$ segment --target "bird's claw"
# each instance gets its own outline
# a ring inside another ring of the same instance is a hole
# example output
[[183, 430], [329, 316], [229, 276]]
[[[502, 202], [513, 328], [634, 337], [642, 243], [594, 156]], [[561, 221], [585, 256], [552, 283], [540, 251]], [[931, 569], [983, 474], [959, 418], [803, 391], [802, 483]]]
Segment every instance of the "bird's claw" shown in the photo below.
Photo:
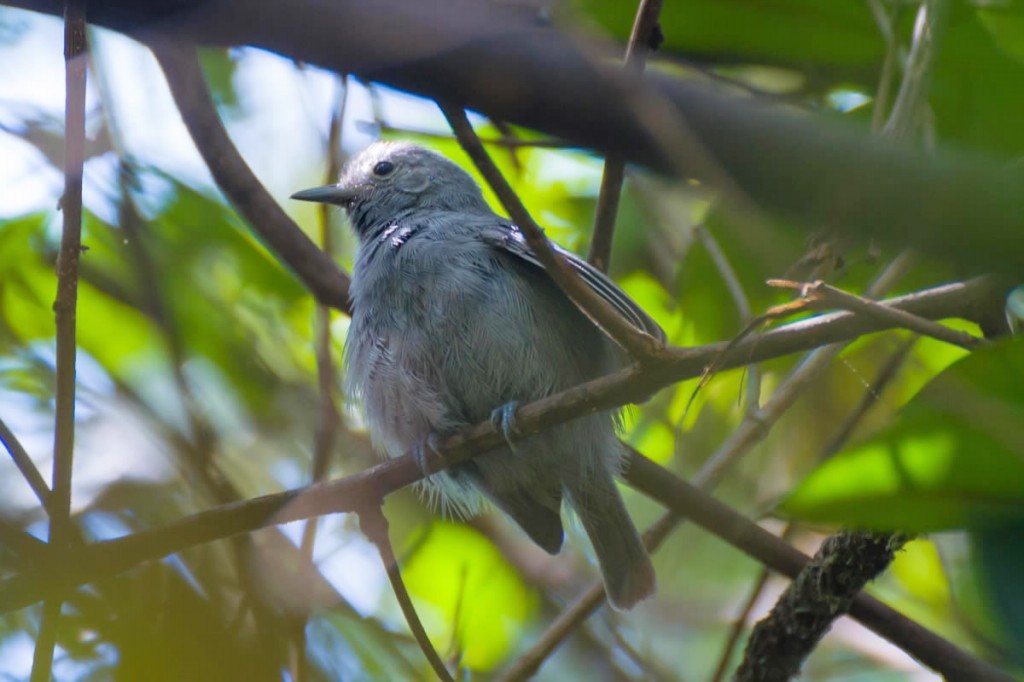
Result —
[[439, 455], [438, 447], [438, 436], [432, 432], [420, 443], [413, 448], [412, 455], [425, 479], [432, 474], [429, 467], [429, 460], [430, 454]]
[[504, 439], [509, 448], [514, 452], [516, 452], [513, 442], [513, 437], [519, 433], [516, 423], [517, 419], [516, 413], [519, 407], [519, 401], [511, 401], [492, 411], [490, 419], [491, 423], [501, 432]]

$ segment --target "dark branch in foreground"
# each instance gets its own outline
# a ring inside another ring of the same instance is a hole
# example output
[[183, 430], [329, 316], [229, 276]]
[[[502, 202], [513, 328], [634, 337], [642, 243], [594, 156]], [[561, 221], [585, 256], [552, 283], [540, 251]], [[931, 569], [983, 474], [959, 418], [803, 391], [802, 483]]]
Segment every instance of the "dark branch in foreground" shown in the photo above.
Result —
[[[38, 602], [53, 591], [88, 583], [190, 547], [265, 527], [331, 513], [360, 511], [379, 503], [380, 498], [423, 477], [413, 457], [408, 454], [347, 478], [223, 506], [158, 529], [82, 547], [76, 554], [75, 566], [51, 561], [28, 573], [17, 575], [0, 583], [0, 613]], [[665, 349], [659, 363], [643, 370], [633, 367], [521, 407], [518, 417], [522, 437], [589, 412], [621, 405], [656, 388], [701, 375], [703, 368], [722, 352], [725, 343], [694, 349]], [[627, 479], [633, 486], [781, 573], [795, 577], [805, 561], [804, 555], [735, 512], [651, 462], [635, 456], [628, 466]], [[953, 679], [1010, 679], [875, 600], [859, 594], [850, 614], [930, 667]], [[883, 320], [848, 313], [838, 313], [800, 322], [733, 345], [721, 367], [734, 367], [883, 329]], [[993, 293], [987, 280], [974, 280], [888, 301], [923, 317], [971, 317]], [[440, 455], [428, 461], [431, 472], [502, 444], [503, 438], [488, 421], [439, 442]]]
[[[860, 233], [987, 271], [1021, 272], [1024, 264], [1024, 172], [969, 155], [942, 152], [931, 156], [847, 128], [761, 106], [747, 98], [726, 97], [662, 74], [648, 73], [641, 80], [595, 58], [602, 50], [538, 24], [536, 15], [519, 3], [481, 3], [474, 0], [396, 0], [319, 2], [314, 0], [154, 0], [144, 3], [90, 0], [89, 20], [146, 41], [160, 39], [210, 45], [253, 45], [291, 58], [479, 111], [494, 119], [522, 125], [625, 160], [708, 180], [707, 164], [675, 154], [638, 119], [633, 105], [640, 100], [665, 102], [668, 116], [684, 126], [726, 176], [752, 203], [805, 229], [832, 228]], [[62, 10], [58, 0], [0, 0], [5, 4], [55, 14]]]
[[862, 532], [846, 532], [829, 537], [779, 599], [769, 615], [755, 626], [735, 678], [735, 682], [785, 682], [798, 674], [803, 662], [826, 633], [835, 619], [849, 610], [854, 598], [867, 583], [887, 568], [906, 538], [899, 535]]

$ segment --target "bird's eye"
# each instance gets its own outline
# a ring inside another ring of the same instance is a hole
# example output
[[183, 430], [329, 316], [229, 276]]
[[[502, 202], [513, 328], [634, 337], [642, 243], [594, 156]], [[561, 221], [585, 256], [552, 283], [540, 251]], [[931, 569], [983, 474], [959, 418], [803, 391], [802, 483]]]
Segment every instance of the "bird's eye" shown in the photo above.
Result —
[[380, 161], [373, 168], [373, 173], [378, 176], [386, 176], [393, 172], [396, 166], [392, 162], [386, 161]]

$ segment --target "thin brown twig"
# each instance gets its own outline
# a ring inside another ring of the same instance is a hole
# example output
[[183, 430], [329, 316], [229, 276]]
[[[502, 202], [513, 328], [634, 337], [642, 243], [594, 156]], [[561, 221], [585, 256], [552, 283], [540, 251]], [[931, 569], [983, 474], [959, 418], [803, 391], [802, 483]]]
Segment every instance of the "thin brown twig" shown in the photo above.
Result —
[[[508, 666], [497, 678], [497, 682], [517, 682], [531, 677], [537, 673], [541, 666], [568, 637], [604, 603], [606, 594], [603, 583], [595, 580], [568, 606], [563, 609], [531, 647]], [[642, 538], [649, 553], [655, 553], [681, 518], [671, 510], [643, 532]], [[633, 458], [644, 456], [624, 442], [623, 445]]]
[[[736, 306], [739, 317], [742, 322], [749, 325], [753, 317], [752, 311], [749, 300], [737, 275], [728, 258], [711, 232], [702, 225], [696, 225], [693, 231], [696, 238], [704, 247], [719, 273]], [[746, 410], [749, 415], [760, 407], [761, 380], [761, 373], [757, 365], [750, 365], [747, 369], [747, 393]]]
[[377, 548], [399, 605], [414, 637], [438, 678], [444, 682], [454, 682], [453, 678], [432, 644], [419, 618], [403, 580], [399, 566], [388, 536], [388, 523], [382, 512], [378, 501], [377, 505], [368, 507], [359, 514], [360, 527], [365, 535]]
[[823, 305], [879, 317], [893, 324], [935, 339], [970, 350], [990, 344], [986, 339], [947, 327], [937, 322], [921, 318], [904, 311], [891, 309], [872, 300], [841, 290], [822, 281], [809, 283], [791, 282], [780, 280], [768, 280], [770, 286], [799, 289], [802, 297], [811, 301], [820, 301]]
[[556, 618], [550, 623], [541, 636], [528, 650], [518, 657], [496, 678], [496, 682], [516, 682], [527, 679], [535, 674], [543, 663], [565, 640], [573, 632], [604, 603], [605, 593], [603, 584], [599, 581], [595, 581], [558, 614]]
[[[331, 330], [331, 308], [318, 302], [315, 309], [315, 338], [314, 345], [319, 403], [318, 417], [315, 431], [310, 482], [315, 483], [325, 480], [329, 467], [330, 457], [337, 439], [340, 419], [335, 398], [336, 387]], [[332, 113], [328, 130], [326, 155], [328, 159], [325, 184], [335, 182], [341, 170], [340, 145], [349, 87], [346, 79], [341, 79], [338, 84], [341, 89], [338, 102]], [[297, 616], [294, 631], [294, 679], [299, 682], [309, 679], [308, 661], [305, 650], [308, 612]], [[314, 565], [314, 555], [319, 519], [311, 519], [304, 524], [299, 550], [306, 559], [307, 565]], [[320, 248], [330, 257], [333, 253], [333, 241], [331, 237], [331, 213], [327, 204], [321, 204], [318, 211]], [[303, 580], [300, 589], [309, 587]]]
[[25, 449], [20, 441], [4, 421], [0, 418], [0, 441], [6, 448], [16, 466], [44, 509], [50, 514], [51, 492], [45, 480], [29, 454]]
[[[616, 218], [620, 201], [625, 168], [625, 159], [619, 155], [608, 155], [605, 160], [600, 188], [596, 204], [591, 242], [587, 260], [598, 269], [607, 272], [610, 265]], [[624, 66], [627, 72], [638, 75], [643, 71], [648, 52], [651, 48], [652, 38], [657, 30], [663, 0], [640, 0], [625, 53]]]
[[[836, 343], [817, 348], [807, 355], [779, 386], [764, 407], [755, 414], [745, 419], [733, 433], [706, 461], [694, 478], [694, 482], [707, 491], [716, 485], [727, 470], [757, 442], [761, 440], [800, 395], [801, 389], [828, 367], [845, 347], [846, 343]], [[905, 272], [912, 257], [905, 251], [895, 258], [866, 289], [869, 296], [877, 296], [890, 289]]]
[[[72, 478], [74, 455], [77, 345], [76, 324], [79, 261], [81, 256], [82, 202], [82, 184], [84, 157], [87, 46], [84, 0], [66, 0], [64, 7], [64, 45], [66, 102], [65, 106], [64, 169], [65, 185], [61, 205], [64, 220], [57, 264], [57, 290], [54, 305], [56, 332], [56, 376], [54, 452], [51, 493], [49, 499], [49, 548], [51, 556], [64, 559], [73, 534], [70, 515]], [[46, 682], [50, 680], [64, 591], [54, 591], [45, 603], [34, 651], [31, 678], [32, 682]]]
[[[771, 575], [771, 570], [764, 566], [759, 572], [744, 603], [731, 626], [714, 672], [711, 677], [709, 682], [721, 682], [729, 668], [729, 665], [752, 612], [757, 603], [760, 599]], [[779, 538], [783, 540], [789, 540], [785, 532]]]
[[577, 307], [638, 361], [652, 360], [662, 344], [631, 325], [605, 301], [582, 282], [550, 245], [542, 229], [536, 224], [523, 204], [491, 159], [473, 129], [463, 109], [454, 105], [438, 102], [461, 145], [487, 181], [511, 218], [516, 223], [534, 254], [542, 264], [549, 275]]
[[350, 310], [348, 296], [349, 278], [290, 218], [264, 188], [232, 143], [217, 114], [193, 46], [154, 42], [150, 46], [160, 65], [189, 134], [218, 186], [252, 229], [299, 279], [318, 301], [348, 314]]
[[[723, 355], [749, 336], [757, 327], [765, 325], [770, 321], [787, 317], [799, 312], [822, 309], [818, 301], [805, 297], [787, 303], [775, 306], [750, 321], [727, 345]], [[912, 257], [909, 251], [902, 251], [890, 265], [868, 289], [869, 294], [877, 295], [888, 288], [886, 282], [899, 277], [910, 265]], [[720, 369], [720, 358], [716, 358], [705, 370], [687, 405], [687, 411], [695, 399], [697, 392], [703, 388]], [[777, 286], [780, 280], [769, 280], [767, 284]], [[885, 321], [892, 323], [891, 319]]]

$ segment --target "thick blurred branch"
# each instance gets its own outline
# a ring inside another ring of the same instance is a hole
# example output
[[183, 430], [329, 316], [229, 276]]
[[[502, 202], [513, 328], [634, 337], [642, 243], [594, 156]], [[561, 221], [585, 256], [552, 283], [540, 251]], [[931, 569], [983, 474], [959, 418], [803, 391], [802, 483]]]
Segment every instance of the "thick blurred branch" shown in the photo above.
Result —
[[[734, 680], [738, 682], [784, 682], [796, 676], [809, 653], [813, 650], [837, 617], [846, 613], [865, 584], [887, 568], [907, 538], [898, 535], [863, 532], [846, 532], [830, 536], [789, 586], [768, 617], [755, 627]], [[960, 676], [952, 677], [947, 674], [948, 679], [967, 679]]]
[[234, 146], [218, 116], [193, 47], [156, 42], [150, 45], [160, 64], [189, 133], [218, 185], [252, 229], [266, 244], [298, 277], [319, 302], [349, 313], [348, 277], [290, 218], [264, 188]]
[[[536, 15], [516, 3], [481, 3], [474, 0], [399, 0], [318, 2], [314, 0], [252, 0], [242, 3], [220, 0], [154, 0], [143, 4], [92, 0], [89, 21], [147, 40], [159, 38], [209, 45], [254, 45], [306, 62], [482, 112], [492, 118], [534, 128], [602, 152], [673, 172], [701, 176], [708, 168], [691, 158], [665, 158], [667, 148], [636, 118], [631, 99], [620, 94], [633, 91], [664, 101], [739, 189], [758, 206], [813, 231], [825, 225], [916, 248], [982, 271], [1024, 272], [1024, 170], [1009, 170], [965, 154], [926, 155], [852, 130], [716, 94], [665, 75], [648, 73], [640, 80], [591, 56], [602, 52], [592, 45], [585, 54], [574, 40], [538, 23]], [[4, 4], [57, 14], [61, 9], [57, 0], [4, 0]]]

